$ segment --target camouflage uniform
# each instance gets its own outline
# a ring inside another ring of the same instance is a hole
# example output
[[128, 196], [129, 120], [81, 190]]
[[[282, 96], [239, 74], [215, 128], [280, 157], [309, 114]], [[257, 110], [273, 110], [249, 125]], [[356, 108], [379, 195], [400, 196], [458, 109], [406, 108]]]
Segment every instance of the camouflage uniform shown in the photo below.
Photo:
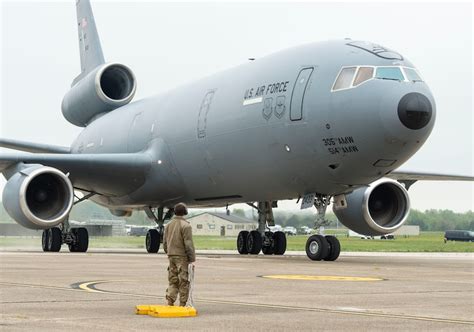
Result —
[[189, 293], [188, 268], [188, 264], [195, 261], [195, 251], [192, 236], [192, 226], [182, 217], [176, 215], [165, 228], [163, 239], [163, 245], [164, 251], [168, 254], [169, 262], [168, 272], [169, 286], [166, 292], [166, 298], [169, 305], [173, 305], [176, 300], [179, 292], [180, 305], [184, 306], [187, 301]]

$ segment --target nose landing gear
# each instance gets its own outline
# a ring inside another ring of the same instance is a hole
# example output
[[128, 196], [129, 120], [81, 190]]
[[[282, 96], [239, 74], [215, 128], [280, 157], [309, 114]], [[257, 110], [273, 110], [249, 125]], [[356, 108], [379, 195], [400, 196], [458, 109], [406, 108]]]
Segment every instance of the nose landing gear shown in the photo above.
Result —
[[[334, 236], [318, 234], [309, 237], [306, 243], [306, 255], [312, 260], [318, 261], [322, 260], [331, 261], [335, 261], [339, 257], [340, 251], [340, 241]], [[321, 227], [328, 225], [330, 221], [325, 218], [326, 209], [330, 202], [331, 197], [326, 195], [317, 194], [315, 197], [314, 204], [317, 210], [318, 214], [316, 218], [314, 228], [321, 231]]]
[[163, 241], [164, 229], [164, 221], [172, 218], [173, 214], [173, 209], [168, 209], [164, 216], [164, 208], [160, 206], [157, 210], [157, 215], [153, 212], [151, 207], [146, 207], [145, 212], [150, 219], [154, 220], [157, 224], [157, 228], [148, 230], [146, 235], [145, 246], [148, 253], [158, 253], [160, 245]]

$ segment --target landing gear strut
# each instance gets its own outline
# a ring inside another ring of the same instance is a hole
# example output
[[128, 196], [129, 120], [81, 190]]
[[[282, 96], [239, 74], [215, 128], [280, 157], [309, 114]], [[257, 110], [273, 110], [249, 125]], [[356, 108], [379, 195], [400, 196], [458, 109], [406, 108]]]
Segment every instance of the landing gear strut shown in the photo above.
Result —
[[62, 244], [67, 244], [70, 252], [86, 252], [88, 249], [89, 241], [89, 237], [87, 229], [83, 227], [75, 228], [69, 228], [69, 224], [67, 220], [64, 223], [59, 225], [59, 227], [54, 227], [49, 229], [43, 230], [42, 237], [42, 247], [43, 251], [48, 252], [59, 252], [61, 248]]
[[[336, 237], [328, 235], [318, 234], [309, 237], [306, 243], [306, 255], [312, 260], [321, 261], [319, 260], [334, 261], [339, 257], [340, 251], [340, 242]], [[318, 230], [321, 233], [321, 227], [328, 225], [330, 221], [325, 218], [326, 209], [330, 202], [331, 196], [318, 194], [315, 197], [314, 206], [316, 207], [318, 214], [315, 221], [314, 228]]]
[[164, 221], [172, 218], [174, 213], [173, 209], [168, 209], [165, 215], [164, 212], [164, 208], [160, 206], [157, 210], [157, 215], [153, 212], [151, 207], [146, 207], [145, 211], [148, 217], [153, 220], [157, 223], [157, 228], [148, 230], [145, 243], [147, 252], [150, 253], [157, 253], [159, 250], [160, 244], [163, 240], [164, 230]]
[[274, 233], [269, 230], [269, 226], [274, 226], [274, 221], [272, 208], [277, 206], [275, 202], [258, 202], [257, 207], [253, 204], [247, 203], [258, 211], [258, 226], [257, 230], [239, 232], [237, 239], [237, 249], [240, 254], [259, 254], [261, 250], [266, 255], [283, 255], [286, 250], [286, 235], [282, 232], [278, 231]]

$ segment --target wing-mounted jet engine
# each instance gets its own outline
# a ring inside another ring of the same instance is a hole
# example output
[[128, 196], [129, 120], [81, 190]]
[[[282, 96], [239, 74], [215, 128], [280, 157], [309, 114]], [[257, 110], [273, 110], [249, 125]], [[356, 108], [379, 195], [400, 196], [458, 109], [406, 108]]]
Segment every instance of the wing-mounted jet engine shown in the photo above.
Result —
[[64, 97], [61, 106], [64, 117], [71, 123], [77, 126], [84, 127], [98, 116], [111, 111], [127, 104], [133, 99], [136, 89], [136, 80], [134, 74], [127, 66], [117, 63], [102, 64], [89, 73], [83, 78], [76, 83]]
[[357, 189], [345, 196], [345, 201], [339, 201], [336, 195], [333, 210], [340, 222], [350, 229], [358, 233], [366, 235], [382, 235], [394, 232], [402, 226], [408, 217], [410, 209], [410, 202], [408, 192], [399, 182], [389, 179], [383, 178], [363, 187]]
[[8, 181], [3, 192], [3, 203], [5, 208], [10, 216], [24, 227], [32, 229], [48, 229], [58, 225], [66, 220], [72, 208], [74, 195], [73, 187], [68, 177], [63, 173], [55, 168], [38, 165], [32, 165], [14, 174]]

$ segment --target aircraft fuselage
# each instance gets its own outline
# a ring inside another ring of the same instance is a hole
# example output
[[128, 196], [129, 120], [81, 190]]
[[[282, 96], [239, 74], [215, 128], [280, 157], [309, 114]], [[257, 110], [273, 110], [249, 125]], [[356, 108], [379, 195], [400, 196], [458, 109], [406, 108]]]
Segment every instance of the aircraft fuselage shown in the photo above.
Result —
[[[279, 52], [150, 98], [137, 101], [105, 114], [88, 125], [73, 144], [71, 153], [118, 153], [148, 151], [152, 164], [145, 179], [131, 179], [133, 190], [124, 194], [118, 182], [106, 190], [107, 196], [96, 196], [95, 201], [109, 206], [130, 207], [169, 205], [181, 200], [192, 206], [216, 206], [239, 202], [266, 201], [297, 198], [307, 193], [339, 194], [352, 191], [355, 187], [373, 182], [404, 163], [423, 145], [433, 128], [435, 117], [435, 102], [426, 83], [419, 81], [384, 79], [371, 78], [354, 87], [333, 91], [336, 78], [343, 67], [372, 66], [375, 72], [378, 66], [415, 68], [412, 64], [397, 53], [363, 44], [348, 45], [352, 40], [342, 40], [305, 45]], [[420, 128], [410, 128], [400, 120], [416, 122], [420, 114], [417, 108], [422, 102], [420, 95], [425, 96], [431, 105], [428, 122]], [[402, 98], [409, 94], [415, 95], [400, 111]]]

